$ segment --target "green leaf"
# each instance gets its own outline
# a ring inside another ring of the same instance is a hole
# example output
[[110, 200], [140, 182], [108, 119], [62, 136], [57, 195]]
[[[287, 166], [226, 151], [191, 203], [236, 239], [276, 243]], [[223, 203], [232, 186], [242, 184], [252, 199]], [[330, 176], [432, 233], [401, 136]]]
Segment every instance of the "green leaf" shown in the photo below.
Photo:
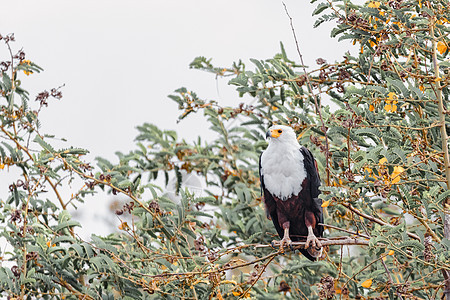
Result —
[[36, 135], [33, 141], [37, 143], [45, 150], [49, 153], [55, 153], [56, 151], [51, 145], [46, 142], [38, 135]]
[[328, 3], [320, 3], [313, 12], [312, 15], [312, 16], [317, 15], [321, 13], [330, 6], [329, 5]]
[[66, 228], [78, 226], [79, 227], [81, 226], [79, 222], [74, 220], [67, 220], [69, 221], [62, 222], [53, 228], [54, 232], [55, 230], [56, 232]]

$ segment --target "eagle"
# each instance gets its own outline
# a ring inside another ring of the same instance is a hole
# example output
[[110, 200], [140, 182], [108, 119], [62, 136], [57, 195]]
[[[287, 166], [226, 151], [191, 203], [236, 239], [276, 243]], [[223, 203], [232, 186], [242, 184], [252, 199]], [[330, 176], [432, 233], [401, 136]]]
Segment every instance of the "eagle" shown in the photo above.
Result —
[[269, 128], [266, 134], [268, 141], [268, 147], [261, 155], [259, 161], [259, 171], [262, 197], [265, 204], [267, 216], [272, 221], [281, 240], [272, 242], [272, 244], [280, 243], [280, 249], [284, 249], [285, 245], [291, 247], [292, 241], [306, 241], [305, 248], [300, 250], [304, 256], [314, 262], [322, 253], [322, 245], [318, 238], [323, 236], [324, 227], [318, 223], [323, 223], [322, 199], [318, 198], [320, 192], [319, 187], [321, 183], [317, 167], [317, 163], [309, 150], [298, 143], [295, 132], [290, 126], [276, 125]]

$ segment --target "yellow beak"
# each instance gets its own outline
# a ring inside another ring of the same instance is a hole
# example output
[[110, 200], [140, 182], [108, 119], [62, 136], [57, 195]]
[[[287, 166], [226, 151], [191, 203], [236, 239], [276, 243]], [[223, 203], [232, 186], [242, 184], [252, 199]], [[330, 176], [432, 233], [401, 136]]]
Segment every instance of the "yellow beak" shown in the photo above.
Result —
[[272, 129], [270, 130], [266, 133], [266, 137], [278, 138], [281, 134], [278, 129]]

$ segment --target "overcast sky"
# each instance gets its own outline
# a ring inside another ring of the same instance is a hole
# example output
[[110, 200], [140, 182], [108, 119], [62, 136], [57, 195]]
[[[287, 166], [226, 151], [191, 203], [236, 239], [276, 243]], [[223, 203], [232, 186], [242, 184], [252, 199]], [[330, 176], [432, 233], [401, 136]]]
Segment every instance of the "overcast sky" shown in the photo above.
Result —
[[[72, 1], [62, 0], [34, 1], [1, 1], [0, 34], [15, 33], [16, 41], [12, 46], [17, 50], [23, 47], [27, 58], [44, 68], [44, 73], [22, 76], [22, 87], [30, 91], [32, 99], [41, 91], [64, 85], [62, 100], [49, 100], [49, 107], [41, 114], [42, 132], [66, 138], [66, 145], [86, 148], [91, 151], [90, 159], [100, 155], [113, 160], [115, 151], [125, 152], [134, 149], [135, 127], [145, 122], [153, 123], [164, 129], [176, 129], [181, 137], [191, 140], [198, 136], [211, 137], [201, 117], [190, 118], [177, 125], [177, 105], [166, 96], [182, 86], [198, 93], [201, 98], [214, 99], [225, 105], [236, 105], [242, 101], [232, 87], [226, 85], [227, 79], [217, 81], [212, 74], [189, 69], [188, 65], [197, 55], [212, 58], [215, 65], [228, 66], [241, 58], [251, 69], [249, 58], [266, 59], [279, 52], [279, 42], [283, 42], [290, 57], [297, 59], [292, 33], [281, 1], [273, 0], [180, 0], [148, 1], [82, 0]], [[316, 17], [310, 16], [315, 6], [304, 0], [285, 0], [292, 18], [306, 64], [315, 65], [315, 58], [322, 57], [332, 62], [341, 58], [349, 46], [331, 38], [329, 33], [334, 24], [328, 24], [312, 29]], [[8, 60], [3, 45], [0, 50], [0, 61]], [[0, 181], [6, 177], [4, 172], [0, 176]]]

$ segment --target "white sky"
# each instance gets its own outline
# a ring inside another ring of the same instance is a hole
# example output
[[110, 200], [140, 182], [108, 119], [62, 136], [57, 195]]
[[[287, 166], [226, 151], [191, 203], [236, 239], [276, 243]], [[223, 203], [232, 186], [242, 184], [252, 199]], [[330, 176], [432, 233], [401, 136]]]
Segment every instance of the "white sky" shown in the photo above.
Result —
[[[62, 100], [50, 99], [48, 108], [41, 114], [42, 132], [68, 139], [64, 147], [73, 146], [86, 148], [91, 151], [90, 159], [100, 155], [113, 160], [115, 151], [127, 152], [135, 148], [133, 141], [137, 133], [135, 127], [145, 122], [157, 124], [161, 129], [176, 129], [181, 137], [191, 140], [197, 136], [212, 137], [202, 117], [189, 118], [177, 125], [177, 105], [166, 96], [182, 86], [197, 92], [200, 97], [215, 100], [227, 105], [237, 105], [242, 101], [232, 87], [226, 85], [228, 79], [216, 81], [213, 74], [189, 69], [188, 65], [197, 56], [212, 57], [214, 65], [231, 66], [232, 62], [243, 59], [249, 69], [253, 68], [248, 58], [267, 59], [280, 52], [279, 41], [283, 42], [290, 57], [298, 60], [290, 26], [281, 1], [269, 0], [182, 0], [146, 1], [130, 0], [124, 1], [106, 0], [86, 1], [50, 0], [44, 1], [27, 0], [1, 1], [0, 34], [15, 33], [16, 41], [13, 46], [16, 50], [23, 48], [29, 59], [44, 68], [44, 73], [22, 76], [22, 87], [30, 91], [32, 99], [41, 91], [65, 84]], [[321, 57], [331, 62], [340, 59], [349, 46], [330, 38], [329, 34], [334, 24], [325, 24], [316, 29], [312, 29], [316, 17], [310, 16], [315, 6], [304, 0], [285, 0], [286, 4], [293, 19], [303, 56], [307, 64], [315, 66], [315, 59]], [[9, 181], [10, 174], [0, 171], [0, 186]], [[8, 60], [4, 47], [0, 45], [0, 61]], [[5, 197], [3, 188], [0, 197]]]

